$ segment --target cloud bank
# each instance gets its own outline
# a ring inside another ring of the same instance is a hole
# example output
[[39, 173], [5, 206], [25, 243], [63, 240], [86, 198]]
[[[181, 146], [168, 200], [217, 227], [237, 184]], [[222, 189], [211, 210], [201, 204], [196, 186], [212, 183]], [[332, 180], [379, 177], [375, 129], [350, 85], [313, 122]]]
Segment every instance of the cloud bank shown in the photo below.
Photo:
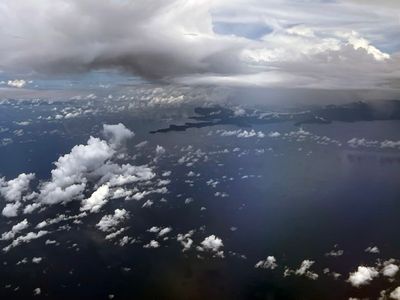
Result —
[[101, 69], [115, 69], [139, 75], [144, 78], [184, 84], [247, 85], [286, 87], [347, 89], [373, 88], [397, 89], [400, 72], [400, 43], [397, 38], [400, 33], [397, 1], [340, 1], [252, 0], [248, 1], [240, 0], [126, 0], [122, 1], [102, 0], [4, 0], [0, 6], [0, 69], [5, 72], [72, 73]]

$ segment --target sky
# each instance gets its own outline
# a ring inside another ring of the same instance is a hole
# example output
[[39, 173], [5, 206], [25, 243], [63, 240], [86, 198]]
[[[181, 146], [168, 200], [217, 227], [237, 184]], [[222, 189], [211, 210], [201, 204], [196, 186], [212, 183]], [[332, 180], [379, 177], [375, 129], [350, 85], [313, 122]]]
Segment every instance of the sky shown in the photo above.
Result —
[[[204, 85], [252, 87], [346, 90], [363, 89], [389, 91], [397, 91], [399, 87], [400, 67], [400, 1], [321, 0], [101, 0], [2, 0], [0, 6], [0, 69], [2, 77], [12, 76], [16, 78], [40, 76], [46, 78], [84, 74], [100, 70], [107, 70], [152, 81], [186, 85]], [[19, 82], [12, 82], [12, 87], [19, 87]]]

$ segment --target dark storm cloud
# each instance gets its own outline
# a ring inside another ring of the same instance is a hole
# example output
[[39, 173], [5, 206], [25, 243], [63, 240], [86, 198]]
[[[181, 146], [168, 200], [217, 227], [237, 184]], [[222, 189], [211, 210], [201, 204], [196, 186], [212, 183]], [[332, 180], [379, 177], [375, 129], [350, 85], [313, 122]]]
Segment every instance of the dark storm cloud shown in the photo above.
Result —
[[0, 48], [1, 57], [0, 62], [3, 69], [31, 69], [43, 72], [80, 72], [102, 68], [117, 68], [149, 77], [157, 78], [209, 71], [216, 72], [231, 72], [239, 67], [231, 59], [239, 47], [240, 42], [227, 38], [218, 38], [213, 34], [209, 12], [210, 1], [137, 0], [133, 1], [87, 0], [55, 0], [23, 1], [7, 0], [0, 6], [2, 46]]

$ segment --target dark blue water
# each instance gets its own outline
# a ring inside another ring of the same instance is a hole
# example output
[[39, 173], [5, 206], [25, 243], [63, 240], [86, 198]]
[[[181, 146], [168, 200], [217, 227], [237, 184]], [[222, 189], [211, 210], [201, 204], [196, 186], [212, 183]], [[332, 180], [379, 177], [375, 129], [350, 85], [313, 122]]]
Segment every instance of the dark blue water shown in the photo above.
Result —
[[[381, 290], [399, 286], [399, 277], [392, 282], [382, 278], [375, 279], [371, 285], [358, 289], [346, 282], [349, 273], [362, 264], [373, 266], [378, 259], [400, 258], [400, 241], [398, 237], [400, 202], [400, 151], [393, 149], [350, 148], [346, 142], [354, 137], [375, 140], [400, 140], [400, 121], [346, 123], [335, 123], [328, 125], [309, 125], [302, 128], [313, 136], [326, 136], [338, 142], [322, 145], [311, 139], [300, 141], [283, 137], [285, 133], [298, 132], [299, 128], [287, 123], [258, 126], [253, 128], [266, 134], [272, 131], [282, 133], [280, 138], [251, 138], [223, 137], [216, 130], [236, 130], [236, 127], [223, 126], [151, 135], [149, 131], [165, 126], [171, 119], [150, 117], [139, 117], [126, 111], [115, 113], [104, 111], [97, 114], [60, 121], [36, 120], [37, 116], [49, 113], [58, 104], [32, 109], [31, 104], [21, 104], [19, 108], [11, 104], [0, 107], [3, 117], [0, 126], [11, 129], [0, 134], [0, 138], [11, 137], [15, 142], [0, 148], [0, 174], [10, 180], [22, 172], [36, 172], [38, 179], [48, 179], [54, 162], [76, 144], [85, 143], [90, 135], [99, 136], [102, 124], [123, 123], [137, 134], [127, 145], [128, 153], [137, 155], [135, 164], [152, 162], [156, 145], [162, 145], [167, 153], [153, 165], [157, 173], [172, 171], [167, 195], [152, 194], [146, 198], [155, 201], [150, 209], [142, 209], [143, 202], [111, 200], [99, 214], [93, 214], [83, 220], [82, 224], [71, 224], [71, 230], [54, 231], [45, 237], [20, 246], [0, 255], [0, 294], [2, 299], [26, 299], [30, 297], [52, 299], [107, 299], [111, 293], [117, 299], [345, 299], [351, 297], [367, 297], [376, 298]], [[104, 240], [104, 234], [94, 226], [102, 216], [117, 208], [125, 208], [132, 214], [126, 234], [137, 239], [135, 243], [122, 247]], [[197, 230], [192, 238], [196, 246], [207, 236], [214, 234], [223, 240], [225, 258], [199, 257], [195, 247], [183, 254], [181, 245], [174, 238], [177, 233], [185, 233], [193, 229]], [[30, 223], [35, 224], [58, 213], [75, 214], [79, 209], [79, 203], [73, 202], [65, 206], [59, 205], [51, 207], [44, 212], [28, 216]], [[320, 275], [316, 281], [300, 276], [283, 277], [284, 267], [297, 268], [304, 259], [314, 260], [313, 271]], [[172, 227], [173, 231], [159, 249], [146, 249], [142, 246], [155, 236], [145, 230], [153, 226]], [[189, 152], [182, 149], [190, 145], [193, 149], [191, 153], [199, 149], [206, 154], [189, 166], [177, 162]], [[277, 258], [278, 266], [275, 270], [254, 269], [254, 264], [272, 254]], [[44, 257], [43, 262], [37, 265], [30, 263], [16, 266], [16, 262], [25, 257], [29, 259], [36, 256]], [[9, 230], [11, 226], [25, 217], [10, 220], [2, 217], [0, 223], [1, 232]], [[326, 253], [336, 245], [345, 252], [341, 257], [326, 257]], [[337, 281], [322, 272], [326, 267], [343, 275]], [[381, 251], [378, 255], [367, 253], [363, 249], [377, 245]], [[31, 124], [22, 127], [12, 122], [32, 119]], [[148, 139], [148, 144], [138, 151], [133, 145]], [[21, 127], [25, 131], [22, 137], [9, 133]], [[209, 179], [219, 180], [219, 184], [214, 188], [206, 184]], [[56, 240], [60, 246], [45, 245], [46, 239]], [[42, 295], [33, 297], [32, 290], [41, 287]], [[201, 174], [197, 177], [187, 177], [189, 171]], [[194, 202], [187, 205], [183, 202], [190, 196]], [[227, 193], [227, 197], [214, 196], [216, 192]], [[159, 202], [163, 196], [169, 202]], [[8, 244], [0, 241], [2, 247]]]

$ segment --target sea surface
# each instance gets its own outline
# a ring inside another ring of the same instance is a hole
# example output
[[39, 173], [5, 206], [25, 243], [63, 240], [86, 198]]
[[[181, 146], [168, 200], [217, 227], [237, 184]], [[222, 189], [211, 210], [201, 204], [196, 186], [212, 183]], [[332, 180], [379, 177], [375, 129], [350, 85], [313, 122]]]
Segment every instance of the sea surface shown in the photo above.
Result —
[[[0, 299], [110, 299], [192, 299], [347, 299], [351, 297], [377, 299], [380, 292], [400, 285], [398, 275], [392, 282], [381, 276], [365, 287], [355, 288], [346, 279], [361, 265], [374, 266], [379, 260], [400, 259], [400, 240], [398, 236], [400, 225], [400, 149], [374, 146], [353, 146], [347, 142], [354, 138], [375, 141], [400, 141], [400, 121], [336, 122], [329, 124], [306, 124], [300, 127], [287, 122], [242, 128], [232, 125], [221, 125], [183, 131], [151, 134], [150, 131], [186, 121], [187, 114], [141, 116], [126, 110], [105, 110], [57, 120], [54, 115], [70, 104], [19, 102], [9, 102], [0, 105], [0, 140], [5, 141], [0, 148], [0, 174], [9, 180], [24, 172], [36, 172], [36, 183], [49, 179], [56, 160], [76, 145], [85, 144], [90, 135], [100, 137], [103, 124], [123, 124], [135, 133], [135, 137], [126, 144], [130, 163], [152, 165], [158, 175], [170, 170], [168, 194], [151, 194], [141, 201], [117, 199], [110, 200], [100, 213], [90, 215], [79, 224], [68, 221], [70, 228], [63, 230], [54, 224], [49, 235], [0, 254]], [[104, 234], [94, 227], [100, 218], [117, 208], [124, 208], [130, 212], [127, 233], [136, 241], [124, 246], [104, 239]], [[54, 205], [41, 212], [13, 219], [0, 217], [0, 232], [8, 231], [16, 222], [27, 217], [32, 225], [58, 214], [72, 215], [79, 211], [79, 200], [64, 204]], [[196, 248], [204, 238], [212, 234], [222, 239], [224, 258], [200, 253]], [[172, 231], [155, 249], [142, 247], [155, 236], [147, 230], [153, 226], [171, 227]], [[296, 270], [305, 259], [315, 261], [310, 270], [318, 275], [317, 279], [292, 274], [284, 277], [285, 269]], [[182, 252], [182, 246], [176, 239], [176, 234], [195, 230], [193, 237], [194, 244], [189, 251]], [[255, 263], [274, 255], [278, 265], [274, 270], [255, 268]], [[239, 130], [262, 132], [264, 137], [241, 137], [225, 133]], [[155, 159], [157, 144], [165, 149], [165, 154]], [[343, 249], [341, 256], [327, 256], [328, 251]], [[40, 264], [30, 263], [31, 257], [44, 257]], [[366, 247], [379, 247], [379, 253], [365, 252]], [[150, 208], [141, 207], [146, 199], [155, 202]], [[45, 245], [45, 239], [57, 240], [57, 245]], [[42, 294], [34, 296], [32, 291], [39, 286]], [[140, 148], [134, 146], [143, 141], [149, 142]], [[189, 161], [179, 162], [183, 156], [191, 157]], [[28, 263], [16, 264], [27, 256]], [[332, 271], [341, 275], [336, 279], [331, 275]], [[0, 240], [1, 248], [9, 243]], [[210, 179], [218, 182], [213, 188]], [[193, 199], [191, 203], [184, 203], [187, 198]], [[15, 122], [29, 122], [22, 126]]]

